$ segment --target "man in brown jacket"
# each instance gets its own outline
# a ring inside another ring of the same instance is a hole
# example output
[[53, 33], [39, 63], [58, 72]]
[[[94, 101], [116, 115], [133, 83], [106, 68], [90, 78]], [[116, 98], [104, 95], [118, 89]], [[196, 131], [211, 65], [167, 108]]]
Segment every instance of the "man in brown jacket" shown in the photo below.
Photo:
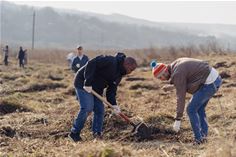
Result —
[[174, 85], [176, 89], [177, 101], [177, 105], [175, 122], [173, 126], [174, 130], [177, 132], [180, 130], [181, 120], [182, 119], [185, 106], [185, 101], [186, 93], [192, 94], [192, 97], [187, 107], [187, 111], [190, 121], [195, 138], [194, 144], [200, 144], [206, 141], [206, 138], [208, 134], [208, 126], [206, 118], [205, 108], [207, 104], [210, 99], [218, 90], [222, 83], [222, 80], [218, 73], [214, 68], [209, 66], [209, 64], [201, 60], [190, 58], [180, 58], [168, 65], [161, 63], [152, 63], [151, 65], [153, 68], [153, 75], [157, 78], [163, 80], [169, 80], [170, 78], [170, 83]]

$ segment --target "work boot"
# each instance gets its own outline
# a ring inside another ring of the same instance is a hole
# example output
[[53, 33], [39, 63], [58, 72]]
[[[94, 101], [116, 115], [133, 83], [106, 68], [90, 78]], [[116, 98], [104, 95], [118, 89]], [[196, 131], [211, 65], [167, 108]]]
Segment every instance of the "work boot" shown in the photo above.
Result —
[[193, 143], [193, 145], [199, 145], [207, 143], [207, 139], [205, 138], [204, 138], [200, 140], [195, 140]]
[[98, 132], [97, 133], [93, 133], [94, 140], [95, 139], [103, 140], [101, 139], [103, 139], [102, 134], [103, 133]]
[[196, 146], [201, 144], [201, 141], [197, 140], [194, 140], [193, 142], [193, 146]]
[[206, 137], [202, 137], [204, 138], [200, 141], [204, 144], [208, 142], [208, 141]]
[[76, 142], [82, 141], [82, 139], [78, 133], [75, 133], [71, 132], [68, 136], [68, 137], [71, 141]]

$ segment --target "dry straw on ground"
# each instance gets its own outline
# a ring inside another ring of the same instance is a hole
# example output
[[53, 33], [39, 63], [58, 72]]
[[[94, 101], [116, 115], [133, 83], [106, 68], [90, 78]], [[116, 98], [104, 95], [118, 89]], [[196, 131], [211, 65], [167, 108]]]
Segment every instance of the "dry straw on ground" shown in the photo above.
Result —
[[[224, 82], [219, 92], [209, 103], [207, 110], [208, 119], [210, 126], [208, 143], [200, 146], [191, 146], [192, 135], [191, 128], [186, 115], [185, 115], [180, 133], [174, 134], [171, 129], [174, 119], [176, 105], [175, 94], [175, 88], [168, 86], [168, 82], [161, 82], [152, 78], [149, 67], [140, 67], [133, 73], [123, 79], [118, 90], [118, 101], [123, 112], [132, 117], [134, 121], [141, 117], [153, 130], [153, 134], [151, 139], [142, 141], [137, 140], [128, 133], [132, 129], [123, 121], [111, 114], [109, 109], [106, 110], [104, 126], [104, 140], [100, 141], [94, 141], [90, 132], [91, 122], [92, 116], [89, 117], [82, 135], [86, 142], [75, 144], [69, 141], [66, 136], [69, 133], [72, 122], [79, 110], [79, 105], [75, 98], [73, 88], [73, 79], [74, 75], [68, 68], [64, 59], [64, 52], [58, 55], [57, 51], [48, 53], [44, 51], [36, 53], [53, 57], [58, 62], [52, 63], [48, 57], [37, 58], [36, 54], [33, 54], [29, 63], [25, 69], [18, 68], [15, 61], [11, 61], [10, 67], [0, 66], [0, 156], [81, 156], [86, 157], [93, 156], [98, 157], [145, 156], [171, 156], [178, 156], [231, 157], [236, 156], [236, 104], [235, 106], [236, 99], [235, 95], [236, 91], [235, 81], [236, 77], [235, 54], [203, 54], [195, 57], [208, 61], [212, 66], [215, 65], [220, 72], [227, 72], [231, 76], [224, 79]], [[149, 60], [157, 58], [163, 62], [169, 62], [180, 56], [184, 56], [184, 54], [175, 54], [172, 58], [170, 54], [154, 53], [149, 52], [146, 56], [142, 52], [146, 52], [146, 50], [133, 50], [126, 53], [129, 55], [136, 57], [141, 65], [146, 65]], [[219, 66], [219, 62], [226, 62], [224, 66]], [[94, 57], [100, 51], [89, 55]], [[104, 54], [108, 54], [109, 52], [100, 52]], [[187, 94], [187, 100], [191, 97]]]

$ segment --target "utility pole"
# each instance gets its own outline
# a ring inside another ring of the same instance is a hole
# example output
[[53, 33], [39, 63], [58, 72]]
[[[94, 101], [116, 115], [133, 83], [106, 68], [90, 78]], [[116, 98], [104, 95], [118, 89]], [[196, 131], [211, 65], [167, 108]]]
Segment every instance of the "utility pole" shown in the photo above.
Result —
[[32, 50], [34, 50], [34, 41], [35, 27], [35, 9], [33, 12], [33, 20], [32, 33]]
[[104, 40], [104, 34], [105, 33], [101, 32], [101, 37], [100, 41], [101, 39], [100, 44], [100, 48], [102, 49], [103, 48]]
[[82, 44], [83, 42], [83, 34], [81, 26], [80, 25], [79, 32], [79, 37], [80, 35], [79, 40], [80, 43], [78, 44]]
[[227, 47], [227, 52], [231, 52], [230, 45], [229, 41]]

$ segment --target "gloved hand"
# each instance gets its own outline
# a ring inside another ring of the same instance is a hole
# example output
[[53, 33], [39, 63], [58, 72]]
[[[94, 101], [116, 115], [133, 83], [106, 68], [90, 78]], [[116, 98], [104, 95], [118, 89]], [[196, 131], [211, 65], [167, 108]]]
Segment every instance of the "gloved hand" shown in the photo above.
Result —
[[84, 86], [83, 88], [86, 92], [91, 93], [92, 91], [92, 86]]
[[80, 68], [80, 64], [76, 64], [76, 67], [79, 68]]
[[181, 120], [175, 120], [173, 127], [173, 129], [175, 132], [179, 132], [181, 123]]
[[113, 105], [113, 109], [114, 113], [118, 115], [121, 111], [120, 112], [120, 107], [117, 105]]

